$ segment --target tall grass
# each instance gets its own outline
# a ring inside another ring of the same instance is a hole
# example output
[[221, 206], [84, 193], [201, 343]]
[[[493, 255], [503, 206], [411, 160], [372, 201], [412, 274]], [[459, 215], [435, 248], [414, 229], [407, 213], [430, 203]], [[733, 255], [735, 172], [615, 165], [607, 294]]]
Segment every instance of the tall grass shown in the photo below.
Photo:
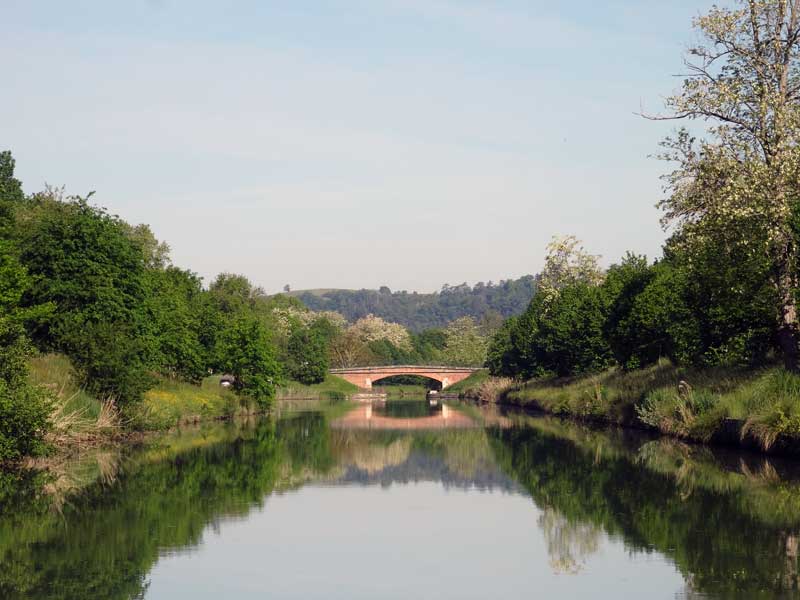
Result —
[[57, 401], [57, 408], [63, 415], [80, 412], [86, 420], [97, 419], [101, 409], [101, 403], [80, 386], [77, 374], [68, 358], [64, 355], [51, 353], [37, 356], [31, 359], [29, 364], [30, 370], [30, 381], [35, 385], [43, 386], [53, 393]]
[[534, 380], [513, 387], [506, 395], [507, 402], [523, 405], [535, 405], [549, 412], [591, 418], [596, 418], [622, 423], [636, 418], [636, 407], [642, 403], [649, 394], [663, 390], [663, 399], [673, 396], [680, 397], [679, 384], [686, 381], [692, 390], [710, 391], [715, 394], [732, 391], [753, 376], [753, 372], [745, 369], [719, 367], [701, 370], [676, 366], [665, 359], [645, 369], [627, 372], [617, 368], [613, 368], [601, 373], [565, 378], [554, 378]]
[[755, 369], [740, 367], [717, 367], [702, 369], [679, 367], [664, 360], [655, 365], [629, 373], [615, 368], [601, 373], [570, 378], [534, 380], [511, 387], [502, 398], [504, 402], [521, 405], [532, 405], [551, 413], [618, 423], [646, 425], [669, 435], [707, 442], [724, 429], [726, 421], [735, 420], [742, 437], [751, 436], [756, 439], [763, 449], [769, 449], [779, 438], [796, 439], [800, 444], [800, 376], [774, 366]]
[[55, 400], [49, 419], [51, 425], [46, 441], [56, 446], [83, 447], [97, 443], [99, 437], [120, 430], [120, 415], [112, 399], [98, 400], [85, 391], [78, 383], [78, 377], [68, 358], [60, 354], [45, 354], [33, 358], [30, 363], [30, 379], [33, 384], [47, 388], [52, 394]]

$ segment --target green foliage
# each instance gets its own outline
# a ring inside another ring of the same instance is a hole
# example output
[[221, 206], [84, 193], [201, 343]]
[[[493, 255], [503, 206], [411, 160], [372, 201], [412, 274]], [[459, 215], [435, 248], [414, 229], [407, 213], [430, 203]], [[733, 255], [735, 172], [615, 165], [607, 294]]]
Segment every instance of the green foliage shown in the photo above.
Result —
[[113, 396], [121, 403], [140, 401], [149, 381], [147, 373], [155, 343], [144, 307], [147, 289], [144, 260], [140, 247], [127, 237], [125, 227], [119, 219], [89, 205], [86, 199], [77, 198], [64, 202], [51, 196], [40, 196], [31, 201], [27, 214], [19, 228], [20, 257], [31, 276], [32, 284], [24, 298], [27, 305], [52, 304], [57, 308], [50, 318], [41, 319], [32, 326], [33, 338], [42, 348], [62, 350], [69, 355], [84, 378], [86, 386], [99, 394]]
[[52, 400], [42, 389], [32, 386], [28, 381], [28, 358], [32, 352], [22, 323], [28, 315], [18, 307], [21, 296], [29, 284], [29, 279], [14, 255], [8, 242], [0, 239], [0, 463], [18, 458], [24, 455], [40, 453], [44, 448], [43, 439], [47, 429]]
[[684, 274], [686, 304], [697, 329], [697, 346], [692, 358], [695, 364], [715, 365], [722, 364], [763, 364], [769, 351], [775, 346], [775, 334], [778, 328], [780, 303], [776, 289], [771, 280], [771, 267], [766, 255], [756, 249], [765, 232], [751, 231], [746, 240], [737, 240], [735, 236], [714, 236], [697, 239], [687, 235], [677, 236], [668, 242], [665, 251], [668, 261]]
[[[707, 309], [701, 317], [709, 321], [709, 333], [734, 341], [702, 340], [711, 352], [710, 361], [738, 360], [749, 355], [758, 357], [769, 333], [776, 337], [786, 368], [797, 371], [800, 339], [797, 300], [799, 254], [796, 233], [797, 186], [800, 174], [800, 111], [792, 82], [798, 77], [800, 36], [796, 35], [799, 6], [797, 1], [767, 0], [734, 7], [714, 7], [693, 21], [699, 36], [686, 61], [690, 74], [674, 94], [666, 98], [667, 113], [673, 118], [698, 120], [706, 125], [682, 130], [664, 141], [665, 158], [677, 166], [665, 178], [668, 195], [661, 203], [665, 223], [672, 223], [688, 246], [698, 243], [704, 248], [713, 248], [713, 269], [705, 269], [712, 290], [723, 297], [713, 307], [723, 307], [722, 315]], [[767, 332], [763, 332], [760, 311], [748, 316], [751, 327], [743, 328], [734, 305], [728, 301], [739, 295], [749, 309], [760, 306], [761, 294], [749, 299], [753, 284], [768, 284], [773, 288]], [[749, 276], [760, 272], [760, 277], [752, 281]], [[740, 332], [732, 336], [729, 327]], [[733, 287], [718, 285], [724, 281]], [[728, 277], [733, 270], [737, 278]]]
[[629, 254], [608, 270], [600, 287], [583, 284], [566, 285], [547, 296], [538, 294], [523, 315], [507, 322], [495, 335], [490, 346], [488, 364], [493, 374], [515, 377], [537, 377], [553, 373], [562, 376], [601, 370], [614, 362], [628, 370], [646, 367], [665, 357], [681, 365], [707, 366], [764, 364], [773, 345], [778, 312], [774, 286], [770, 286], [766, 260], [745, 247], [720, 239], [687, 240], [679, 236], [670, 240], [665, 250], [666, 258], [650, 266], [645, 257]]
[[609, 306], [609, 314], [604, 326], [604, 331], [617, 362], [627, 369], [639, 368], [653, 364], [663, 357], [682, 363], [690, 363], [699, 353], [700, 343], [697, 320], [687, 304], [687, 280], [686, 273], [665, 261], [649, 267], [645, 258], [629, 254], [622, 263], [611, 268], [603, 287]]
[[0, 154], [0, 238], [7, 236], [10, 232], [14, 217], [14, 212], [17, 206], [24, 200], [24, 196], [20, 182], [14, 176], [15, 162], [10, 151], [2, 151]]
[[455, 286], [444, 285], [438, 293], [426, 294], [392, 291], [386, 287], [376, 290], [330, 290], [299, 292], [297, 296], [305, 306], [316, 311], [337, 311], [352, 322], [371, 314], [404, 326], [415, 332], [443, 328], [450, 322], [461, 317], [469, 316], [478, 320], [491, 313], [498, 313], [505, 318], [521, 313], [532, 298], [536, 287], [534, 276], [527, 275], [518, 279], [484, 283], [480, 282], [471, 287], [465, 283]]
[[322, 382], [325, 378], [329, 365], [325, 333], [316, 327], [308, 329], [299, 329], [290, 335], [288, 346], [288, 355], [287, 372], [292, 379], [307, 385]]
[[517, 347], [514, 341], [514, 333], [518, 327], [518, 317], [512, 317], [505, 321], [491, 339], [488, 346], [486, 365], [492, 375], [515, 377], [520, 375], [523, 371]]
[[367, 347], [369, 351], [369, 358], [367, 362], [371, 364], [412, 364], [416, 361], [416, 357], [412, 351], [397, 346], [387, 339], [381, 339], [377, 340], [373, 340], [367, 343]]
[[611, 352], [602, 331], [606, 315], [606, 305], [600, 288], [582, 283], [569, 285], [559, 290], [557, 295], [546, 298], [542, 295], [535, 297], [525, 314], [497, 333], [491, 346], [491, 366], [493, 374], [514, 376], [520, 373], [527, 376], [541, 375], [551, 372], [562, 376], [600, 370], [608, 366], [611, 360]]
[[233, 386], [236, 392], [254, 399], [262, 408], [268, 406], [274, 397], [276, 389], [281, 380], [281, 369], [275, 357], [275, 351], [266, 331], [259, 321], [251, 317], [241, 316], [236, 318], [224, 333], [222, 342], [223, 358], [223, 369], [235, 377]]
[[107, 322], [85, 321], [77, 315], [59, 328], [59, 346], [65, 348], [88, 390], [100, 398], [112, 398], [120, 406], [141, 401], [146, 391], [155, 383], [149, 369], [152, 363], [152, 340], [141, 335], [140, 330], [124, 322]]
[[169, 267], [163, 270], [150, 270], [147, 275], [148, 283], [148, 295], [146, 303], [156, 344], [153, 361], [162, 375], [195, 383], [199, 383], [207, 373], [208, 354], [203, 344], [202, 317], [205, 306], [200, 278], [196, 274], [173, 267]]
[[[41, 454], [46, 448], [44, 437], [49, 427], [49, 418], [52, 405], [52, 400], [44, 390], [28, 385], [14, 388], [0, 378], [0, 463], [18, 459], [24, 456]], [[21, 351], [14, 348], [5, 348], [2, 353], [6, 355]]]

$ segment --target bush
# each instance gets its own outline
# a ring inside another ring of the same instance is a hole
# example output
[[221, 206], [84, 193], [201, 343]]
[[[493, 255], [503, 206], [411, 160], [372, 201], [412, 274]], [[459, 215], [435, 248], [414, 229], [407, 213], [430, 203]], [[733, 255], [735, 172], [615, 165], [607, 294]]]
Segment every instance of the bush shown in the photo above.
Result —
[[59, 334], [63, 345], [68, 348], [70, 357], [86, 389], [101, 398], [112, 398], [121, 406], [141, 401], [146, 391], [155, 383], [148, 369], [149, 348], [145, 344], [145, 340], [126, 324], [102, 323], [83, 323], [77, 321], [73, 324], [59, 328]]
[[608, 318], [604, 326], [604, 331], [618, 363], [626, 369], [642, 368], [654, 364], [661, 358], [668, 358], [680, 364], [689, 364], [697, 358], [701, 345], [699, 323], [687, 304], [687, 273], [663, 261], [649, 268], [643, 259], [629, 255], [623, 263], [610, 269], [604, 288], [610, 302]]
[[288, 363], [287, 368], [289, 376], [298, 382], [308, 385], [324, 381], [329, 365], [326, 341], [322, 334], [314, 329], [301, 328], [293, 332], [289, 339], [288, 346]]
[[519, 375], [522, 370], [521, 363], [517, 348], [514, 342], [514, 332], [518, 325], [518, 318], [512, 317], [505, 321], [491, 339], [487, 351], [486, 365], [492, 375], [514, 377]]
[[28, 285], [27, 275], [15, 258], [8, 243], [0, 240], [0, 462], [17, 459], [24, 455], [40, 453], [44, 448], [44, 436], [46, 432], [52, 403], [50, 397], [42, 390], [31, 385], [28, 381], [28, 368], [27, 363], [31, 350], [22, 323], [27, 313], [18, 309], [17, 305], [22, 294]]
[[49, 427], [49, 418], [52, 408], [52, 400], [44, 390], [28, 385], [20, 387], [10, 387], [6, 381], [0, 379], [0, 463], [15, 460], [27, 455], [41, 454], [46, 448], [44, 437]]
[[86, 199], [76, 198], [64, 202], [55, 194], [43, 194], [28, 201], [26, 217], [18, 226], [20, 257], [31, 276], [31, 285], [23, 299], [28, 304], [52, 303], [56, 308], [50, 317], [37, 320], [32, 328], [34, 339], [41, 348], [61, 350], [71, 358], [89, 390], [103, 396], [112, 396], [122, 404], [139, 401], [152, 381], [148, 375], [157, 347], [156, 333], [145, 309], [147, 293], [145, 263], [142, 247], [128, 237], [129, 226], [104, 210], [89, 205]]
[[275, 358], [275, 351], [263, 326], [257, 319], [245, 316], [237, 318], [223, 333], [222, 352], [223, 368], [234, 376], [234, 390], [238, 393], [252, 398], [263, 408], [269, 405], [281, 380], [281, 373], [279, 365]]

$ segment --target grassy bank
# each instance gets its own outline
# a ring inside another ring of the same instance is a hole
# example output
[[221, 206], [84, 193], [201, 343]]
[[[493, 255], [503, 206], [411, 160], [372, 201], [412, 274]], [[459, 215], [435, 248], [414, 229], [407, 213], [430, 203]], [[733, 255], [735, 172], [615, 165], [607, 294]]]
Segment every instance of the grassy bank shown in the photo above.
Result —
[[[43, 354], [30, 360], [30, 379], [33, 384], [44, 387], [51, 391], [55, 399], [51, 417], [52, 428], [47, 437], [48, 443], [62, 454], [104, 444], [129, 435], [133, 432], [166, 430], [186, 424], [255, 414], [261, 410], [252, 402], [219, 385], [219, 376], [208, 377], [198, 385], [159, 377], [154, 387], [147, 391], [142, 402], [119, 411], [111, 399], [97, 399], [80, 386], [78, 376], [68, 358], [60, 354]], [[358, 391], [357, 387], [338, 377], [328, 376], [324, 382], [314, 385], [305, 385], [292, 381], [278, 391], [278, 400], [288, 398], [341, 398]]]
[[473, 373], [465, 379], [448, 387], [444, 393], [456, 393], [461, 397], [473, 399], [485, 402], [494, 402], [513, 384], [512, 379], [492, 377], [487, 369], [482, 369]]
[[[120, 423], [130, 430], [162, 430], [183, 424], [249, 414], [257, 411], [257, 407], [246, 399], [219, 385], [220, 376], [211, 376], [204, 379], [199, 385], [158, 377], [155, 386], [146, 392], [143, 402], [118, 415]], [[68, 417], [62, 425], [77, 429], [91, 429], [97, 425], [98, 419], [104, 418], [104, 407], [111, 403], [96, 398], [80, 387], [76, 373], [67, 357], [60, 354], [44, 354], [30, 360], [30, 377], [33, 384], [46, 387], [56, 396], [55, 422], [61, 417]], [[338, 377], [329, 375], [320, 384], [306, 385], [291, 380], [277, 391], [277, 399], [294, 398], [340, 398], [359, 391], [358, 387]]]
[[77, 376], [68, 358], [58, 354], [48, 354], [34, 357], [30, 362], [30, 380], [33, 384], [47, 388], [52, 394], [54, 401], [50, 417], [51, 429], [47, 435], [47, 442], [52, 446], [63, 449], [78, 448], [96, 445], [119, 434], [121, 430], [121, 422], [119, 413], [112, 402], [99, 400], [88, 393], [79, 386]]
[[336, 399], [343, 398], [351, 394], [359, 392], [359, 388], [355, 385], [341, 378], [331, 375], [326, 375], [325, 379], [322, 383], [307, 385], [294, 381], [290, 381], [278, 390], [277, 397], [279, 400], [300, 398], [307, 399]]
[[777, 367], [754, 369], [724, 367], [697, 369], [677, 367], [665, 360], [647, 368], [630, 372], [613, 369], [598, 374], [562, 379], [550, 378], [503, 386], [493, 399], [500, 403], [534, 407], [550, 413], [582, 419], [649, 427], [673, 436], [705, 442], [738, 435], [742, 439], [748, 438], [766, 451], [779, 442], [800, 445], [800, 377]]

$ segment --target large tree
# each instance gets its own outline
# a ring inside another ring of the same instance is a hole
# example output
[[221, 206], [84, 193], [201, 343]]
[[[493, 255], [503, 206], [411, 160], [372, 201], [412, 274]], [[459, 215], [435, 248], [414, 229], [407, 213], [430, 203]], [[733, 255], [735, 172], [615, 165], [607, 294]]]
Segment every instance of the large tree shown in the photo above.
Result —
[[31, 199], [17, 225], [20, 259], [32, 282], [22, 297], [22, 304], [27, 306], [51, 303], [56, 309], [46, 318], [37, 319], [30, 323], [34, 340], [40, 348], [62, 351], [70, 356], [89, 390], [101, 396], [110, 396], [122, 403], [141, 399], [150, 382], [149, 373], [157, 339], [145, 309], [147, 290], [145, 262], [141, 247], [129, 239], [121, 220], [79, 198], [64, 199], [47, 192]]
[[694, 21], [702, 42], [690, 49], [686, 62], [688, 73], [678, 91], [667, 99], [667, 114], [651, 118], [700, 120], [706, 126], [699, 140], [687, 128], [665, 141], [667, 159], [676, 161], [678, 166], [667, 178], [669, 196], [662, 202], [665, 223], [677, 225], [688, 244], [700, 244], [710, 240], [740, 247], [753, 254], [769, 258], [771, 280], [776, 292], [775, 330], [787, 369], [798, 370], [797, 261], [797, 196], [800, 156], [800, 0], [739, 0], [734, 8], [715, 8]]

